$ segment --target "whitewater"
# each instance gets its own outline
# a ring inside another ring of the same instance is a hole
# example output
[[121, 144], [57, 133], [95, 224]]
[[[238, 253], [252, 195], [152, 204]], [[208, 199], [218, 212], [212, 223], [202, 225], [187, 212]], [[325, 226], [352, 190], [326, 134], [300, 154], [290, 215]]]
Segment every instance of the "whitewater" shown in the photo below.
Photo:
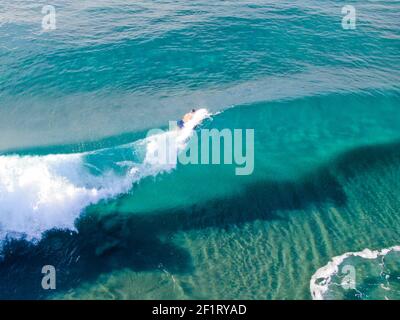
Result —
[[[67, 229], [76, 231], [74, 224], [85, 208], [100, 201], [114, 198], [129, 191], [132, 185], [145, 177], [173, 170], [176, 166], [176, 162], [163, 163], [159, 158], [166, 139], [169, 139], [168, 152], [175, 157], [184, 149], [195, 127], [209, 115], [207, 109], [200, 109], [182, 130], [158, 131], [158, 134], [149, 134], [146, 138], [126, 145], [88, 152], [71, 154], [54, 154], [42, 156], [30, 156], [6, 155], [0, 156], [0, 233], [0, 241], [9, 238], [22, 238], [32, 241], [40, 240], [44, 232], [53, 229]], [[103, 168], [99, 169], [93, 159], [107, 159], [111, 153], [111, 161]], [[141, 149], [144, 155], [140, 157]]]

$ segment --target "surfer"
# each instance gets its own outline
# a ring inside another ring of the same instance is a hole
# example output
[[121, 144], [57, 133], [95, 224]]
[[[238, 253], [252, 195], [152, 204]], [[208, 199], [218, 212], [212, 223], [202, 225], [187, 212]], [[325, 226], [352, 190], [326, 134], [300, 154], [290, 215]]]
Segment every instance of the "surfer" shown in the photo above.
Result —
[[192, 109], [191, 112], [185, 114], [182, 119], [177, 122], [178, 127], [181, 129], [184, 127], [185, 123], [186, 123], [192, 119], [194, 114], [197, 111], [194, 109]]

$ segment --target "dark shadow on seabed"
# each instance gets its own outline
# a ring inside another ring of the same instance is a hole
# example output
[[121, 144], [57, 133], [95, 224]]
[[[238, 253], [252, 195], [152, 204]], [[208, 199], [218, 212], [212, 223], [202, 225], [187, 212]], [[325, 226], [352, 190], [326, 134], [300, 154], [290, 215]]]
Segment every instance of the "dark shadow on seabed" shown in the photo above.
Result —
[[191, 258], [187, 251], [165, 240], [174, 233], [181, 230], [200, 229], [210, 227], [227, 228], [256, 220], [265, 220], [282, 219], [276, 212], [282, 210], [298, 210], [328, 202], [339, 208], [346, 203], [346, 197], [337, 176], [350, 177], [379, 165], [399, 163], [400, 157], [400, 142], [389, 144], [357, 148], [344, 153], [313, 172], [295, 181], [264, 181], [248, 185], [242, 193], [228, 198], [219, 199], [186, 208], [156, 212], [151, 214], [137, 214], [127, 215], [116, 212], [108, 215], [94, 214], [87, 214], [77, 221], [78, 233], [53, 230], [46, 233], [38, 244], [33, 244], [23, 240], [13, 240], [4, 245], [0, 265], [0, 299], [31, 299], [46, 298], [48, 292], [41, 288], [41, 269], [44, 264], [53, 264], [57, 270], [57, 291], [73, 288], [85, 281], [93, 281], [102, 273], [125, 268], [129, 268], [135, 271], [166, 269], [172, 273], [190, 273], [193, 269]]

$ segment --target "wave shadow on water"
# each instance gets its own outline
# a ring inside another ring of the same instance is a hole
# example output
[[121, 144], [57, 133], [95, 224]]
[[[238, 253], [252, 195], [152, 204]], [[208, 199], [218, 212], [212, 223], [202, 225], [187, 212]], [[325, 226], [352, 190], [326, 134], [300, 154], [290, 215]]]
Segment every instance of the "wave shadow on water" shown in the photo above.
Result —
[[167, 270], [172, 273], [191, 273], [194, 269], [192, 258], [186, 250], [172, 243], [169, 239], [174, 233], [184, 230], [202, 229], [210, 227], [221, 228], [228, 228], [257, 220], [270, 220], [283, 219], [278, 211], [303, 210], [308, 207], [331, 202], [336, 208], [346, 205], [346, 196], [338, 180], [338, 176], [349, 178], [376, 166], [397, 163], [400, 159], [400, 142], [382, 145], [377, 145], [355, 148], [340, 155], [311, 173], [294, 181], [262, 181], [248, 185], [241, 194], [230, 197], [197, 204], [187, 208], [166, 210], [147, 214], [137, 214], [127, 215], [116, 212], [105, 215], [92, 213], [84, 215], [76, 222], [77, 232], [52, 230], [43, 235], [42, 240], [35, 244], [22, 240], [11, 240], [4, 244], [0, 264], [0, 299], [37, 299], [46, 298], [51, 292], [41, 289], [41, 269], [43, 265], [50, 264], [55, 266], [57, 271], [57, 291], [71, 289], [87, 281], [95, 281], [100, 274], [126, 268], [137, 271]]

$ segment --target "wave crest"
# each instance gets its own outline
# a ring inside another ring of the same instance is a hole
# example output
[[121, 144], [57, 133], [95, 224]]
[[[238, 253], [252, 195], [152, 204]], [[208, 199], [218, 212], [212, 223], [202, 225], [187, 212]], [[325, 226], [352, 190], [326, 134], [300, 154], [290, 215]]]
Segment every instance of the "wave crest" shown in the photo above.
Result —
[[[0, 156], [0, 241], [9, 237], [14, 238], [25, 238], [29, 240], [39, 240], [43, 232], [54, 228], [75, 230], [74, 221], [88, 205], [97, 203], [102, 200], [113, 198], [129, 191], [134, 183], [147, 176], [170, 170], [176, 167], [169, 164], [161, 165], [155, 162], [154, 158], [159, 147], [158, 142], [164, 135], [175, 135], [178, 150], [185, 146], [194, 129], [208, 114], [204, 108], [196, 113], [195, 119], [183, 130], [173, 130], [132, 143], [128, 145], [86, 153], [37, 156]], [[138, 161], [137, 155], [143, 147], [144, 156], [142, 162]]]

